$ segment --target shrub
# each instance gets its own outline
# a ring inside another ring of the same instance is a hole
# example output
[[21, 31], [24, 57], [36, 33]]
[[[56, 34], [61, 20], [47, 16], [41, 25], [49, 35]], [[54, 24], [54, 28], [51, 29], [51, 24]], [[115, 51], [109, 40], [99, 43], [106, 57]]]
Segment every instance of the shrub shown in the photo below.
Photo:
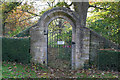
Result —
[[120, 52], [111, 50], [99, 50], [98, 53], [97, 58], [98, 56], [97, 60], [98, 58], [97, 62], [98, 68], [102, 70], [120, 70], [120, 65], [119, 67], [120, 60], [117, 60], [120, 58], [118, 58], [120, 54]]
[[13, 63], [13, 61], [21, 63], [29, 63], [31, 58], [29, 51], [30, 47], [29, 41], [30, 43], [29, 39], [31, 39], [29, 37], [25, 38], [12, 38], [2, 37], [2, 60], [5, 61], [12, 61]]

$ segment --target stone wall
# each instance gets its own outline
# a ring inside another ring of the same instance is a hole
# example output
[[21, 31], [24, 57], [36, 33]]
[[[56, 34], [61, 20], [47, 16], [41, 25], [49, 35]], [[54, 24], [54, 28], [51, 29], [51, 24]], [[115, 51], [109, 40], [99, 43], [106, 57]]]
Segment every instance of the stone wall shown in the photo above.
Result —
[[[82, 61], [80, 62], [84, 62], [85, 65], [87, 62], [87, 65], [90, 60], [91, 65], [92, 64], [98, 64], [96, 63], [97, 57], [97, 53], [99, 49], [104, 49], [108, 48], [113, 49], [111, 48], [116, 49], [120, 48], [119, 46], [118, 48], [118, 45], [107, 39], [95, 32], [86, 27], [84, 27], [83, 30], [84, 34], [82, 34], [83, 38], [83, 41], [82, 46], [83, 44], [82, 51], [82, 56], [80, 60]], [[89, 61], [87, 61], [88, 59]]]
[[[97, 57], [97, 55], [98, 49], [102, 49], [111, 48], [118, 49], [118, 45], [107, 39], [103, 37], [97, 33], [89, 29], [90, 35], [90, 42], [89, 46], [90, 44], [89, 49], [89, 56], [91, 64], [98, 64], [96, 63]], [[87, 29], [87, 28], [86, 27], [86, 29]]]

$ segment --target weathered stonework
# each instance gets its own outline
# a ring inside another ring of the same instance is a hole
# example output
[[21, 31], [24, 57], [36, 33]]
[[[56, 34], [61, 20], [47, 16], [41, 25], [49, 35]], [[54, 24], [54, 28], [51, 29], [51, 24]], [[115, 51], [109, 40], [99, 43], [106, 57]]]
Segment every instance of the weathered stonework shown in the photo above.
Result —
[[89, 51], [90, 57], [90, 62], [95, 64], [96, 66], [97, 62], [96, 64], [97, 57], [97, 53], [99, 49], [111, 48], [118, 49], [118, 45], [114, 43], [109, 40], [108, 40], [105, 38], [101, 36], [95, 32], [90, 30], [90, 53]]
[[[69, 21], [73, 28], [72, 33], [72, 42], [76, 43], [74, 44], [72, 44], [72, 56], [71, 61], [72, 59], [71, 65], [72, 63], [72, 69], [76, 69], [82, 67], [83, 67], [84, 61], [80, 60], [82, 56], [80, 56], [84, 53], [86, 53], [86, 54], [89, 59], [89, 52], [85, 52], [90, 50], [86, 49], [88, 50], [82, 50], [83, 46], [84, 45], [79, 43], [83, 43], [83, 41], [82, 34], [80, 35], [78, 34], [80, 31], [84, 34], [82, 30], [81, 31], [82, 27], [80, 25], [80, 19], [78, 15], [73, 11], [66, 8], [62, 8], [58, 7], [59, 8], [54, 8], [50, 10], [49, 10], [43, 14], [38, 22], [37, 26], [32, 28], [31, 28], [30, 32], [31, 40], [31, 50], [32, 60], [33, 62], [37, 62], [42, 64], [46, 64], [47, 66], [47, 41], [48, 27], [49, 23], [53, 20], [60, 17], [68, 21]], [[86, 44], [85, 42], [84, 44]]]
[[31, 50], [30, 52], [32, 56], [32, 62], [37, 63], [39, 63], [47, 65], [48, 63], [47, 58], [48, 60], [47, 47], [47, 42], [48, 26], [51, 21], [57, 18], [62, 18], [68, 21], [72, 26], [72, 42], [75, 44], [72, 44], [72, 53], [71, 61], [72, 69], [74, 69], [83, 68], [85, 64], [89, 63], [89, 59], [91, 61], [95, 61], [97, 49], [101, 48], [105, 48], [104, 47], [106, 44], [109, 47], [113, 46], [111, 47], [117, 48], [116, 45], [115, 46], [112, 42], [111, 45], [109, 42], [109, 46], [108, 43], [108, 41], [94, 32], [89, 29], [85, 27], [81, 27], [79, 15], [78, 15], [73, 11], [69, 9], [65, 8], [58, 7], [47, 11], [42, 15], [36, 26], [31, 28], [30, 30], [31, 42]]

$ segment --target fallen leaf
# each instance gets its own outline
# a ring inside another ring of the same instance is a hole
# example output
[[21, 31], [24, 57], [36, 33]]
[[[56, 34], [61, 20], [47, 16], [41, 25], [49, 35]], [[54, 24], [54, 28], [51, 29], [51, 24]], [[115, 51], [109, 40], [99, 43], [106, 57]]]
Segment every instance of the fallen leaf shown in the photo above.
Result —
[[12, 71], [12, 69], [9, 69], [9, 71]]
[[43, 73], [45, 75], [48, 73]]

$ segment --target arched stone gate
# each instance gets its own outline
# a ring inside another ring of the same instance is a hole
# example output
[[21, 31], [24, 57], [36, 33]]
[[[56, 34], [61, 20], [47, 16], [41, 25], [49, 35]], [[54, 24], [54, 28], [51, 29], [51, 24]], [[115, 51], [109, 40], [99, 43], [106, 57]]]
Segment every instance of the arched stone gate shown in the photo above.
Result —
[[[37, 26], [31, 28], [30, 32], [31, 40], [31, 50], [30, 52], [32, 56], [32, 61], [36, 63], [39, 63], [47, 65], [48, 63], [47, 58], [48, 60], [47, 45], [48, 47], [47, 41], [48, 43], [47, 39], [48, 41], [47, 37], [48, 38], [47, 36], [48, 32], [48, 26], [52, 20], [56, 19], [57, 18], [62, 18], [68, 21], [69, 21], [72, 26], [72, 52], [71, 61], [72, 69], [82, 68], [84, 66], [84, 62], [87, 60], [89, 60], [89, 51], [88, 49], [84, 50], [86, 49], [83, 50], [83, 42], [84, 44], [83, 40], [84, 32], [82, 26], [80, 24], [80, 20], [79, 15], [78, 15], [73, 11], [69, 9], [61, 7], [57, 7], [47, 11], [41, 16], [39, 21], [38, 22]], [[87, 52], [86, 56], [83, 56], [81, 55], [85, 53], [82, 51], [87, 51], [86, 54]]]

